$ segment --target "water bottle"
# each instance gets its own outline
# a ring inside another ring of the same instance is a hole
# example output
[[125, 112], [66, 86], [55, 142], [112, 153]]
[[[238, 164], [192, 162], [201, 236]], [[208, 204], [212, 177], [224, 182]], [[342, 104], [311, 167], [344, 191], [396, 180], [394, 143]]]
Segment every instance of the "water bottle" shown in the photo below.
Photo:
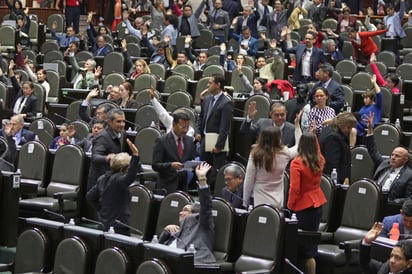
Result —
[[247, 211], [250, 212], [253, 210], [253, 205], [249, 205]]
[[35, 139], [34, 140], [38, 142], [40, 141], [39, 136], [37, 135], [35, 135]]
[[106, 232], [109, 234], [115, 234], [115, 231], [113, 226], [110, 226], [108, 231]]
[[298, 221], [296, 214], [297, 213], [293, 213], [292, 212], [291, 221]]
[[157, 235], [153, 235], [153, 237], [151, 243], [156, 244], [160, 243], [159, 242], [158, 237]]
[[73, 136], [70, 140], [70, 144], [74, 145], [75, 143], [76, 145], [75, 139]]
[[336, 168], [333, 168], [332, 172], [331, 173], [331, 177], [332, 181], [336, 184], [338, 183], [338, 176]]
[[156, 125], [154, 121], [152, 121], [150, 125], [150, 127], [155, 128], [156, 128]]
[[194, 244], [190, 244], [189, 249], [188, 247], [187, 251], [194, 254], [195, 252], [196, 254], [196, 250]]
[[390, 231], [389, 238], [392, 240], [394, 240], [398, 241], [399, 239], [400, 234], [399, 225], [398, 223], [393, 223], [393, 225]]
[[75, 225], [75, 221], [74, 218], [70, 218], [69, 223], [67, 224], [71, 225]]
[[398, 130], [402, 130], [401, 129], [400, 119], [398, 117], [395, 122], [395, 126]]

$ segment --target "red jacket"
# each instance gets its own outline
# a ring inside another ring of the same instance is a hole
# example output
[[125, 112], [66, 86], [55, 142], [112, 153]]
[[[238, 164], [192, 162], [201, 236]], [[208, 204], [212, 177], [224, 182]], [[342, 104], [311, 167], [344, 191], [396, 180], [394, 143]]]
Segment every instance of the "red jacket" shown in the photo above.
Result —
[[308, 167], [304, 165], [303, 160], [299, 155], [291, 162], [290, 173], [290, 185], [288, 201], [287, 205], [290, 210], [296, 211], [300, 211], [312, 207], [316, 208], [321, 206], [327, 202], [327, 201], [320, 187], [322, 172], [324, 165], [325, 161], [323, 156], [321, 155], [320, 165], [321, 169], [316, 175]]
[[357, 40], [352, 40], [351, 42], [355, 50], [355, 57], [357, 57], [357, 53], [359, 49], [360, 50], [363, 56], [369, 56], [373, 53], [376, 53], [378, 50], [378, 48], [374, 41], [373, 42], [372, 36], [380, 35], [388, 31], [388, 29], [383, 29], [385, 30], [372, 31], [358, 32], [361, 42], [359, 45], [356, 41]]

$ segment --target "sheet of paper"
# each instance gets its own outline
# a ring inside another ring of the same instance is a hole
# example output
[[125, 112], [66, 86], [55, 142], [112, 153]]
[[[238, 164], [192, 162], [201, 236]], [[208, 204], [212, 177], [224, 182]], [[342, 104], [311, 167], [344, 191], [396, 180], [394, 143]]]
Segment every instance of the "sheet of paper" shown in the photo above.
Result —
[[[205, 136], [205, 151], [207, 152], [211, 152], [214, 147], [215, 147], [219, 134], [217, 133], [206, 133]], [[226, 138], [224, 149], [221, 151], [226, 151], [226, 153], [229, 149], [228, 142], [228, 138]]]

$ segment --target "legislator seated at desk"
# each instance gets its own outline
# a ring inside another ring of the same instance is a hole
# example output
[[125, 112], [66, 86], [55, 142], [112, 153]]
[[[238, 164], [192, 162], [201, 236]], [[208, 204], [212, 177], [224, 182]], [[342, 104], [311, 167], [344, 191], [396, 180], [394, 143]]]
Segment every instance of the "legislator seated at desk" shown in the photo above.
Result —
[[400, 235], [399, 239], [405, 239], [412, 238], [412, 199], [407, 199], [404, 203], [401, 210], [400, 209], [400, 214], [393, 215], [391, 216], [387, 216], [383, 219], [382, 224], [383, 228], [380, 236], [388, 238], [390, 237], [390, 231], [392, 228], [394, 223], [397, 223], [399, 227]]

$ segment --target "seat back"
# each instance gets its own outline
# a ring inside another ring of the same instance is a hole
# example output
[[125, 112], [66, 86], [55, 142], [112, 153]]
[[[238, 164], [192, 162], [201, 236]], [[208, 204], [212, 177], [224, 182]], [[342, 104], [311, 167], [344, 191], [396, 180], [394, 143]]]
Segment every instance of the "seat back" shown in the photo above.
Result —
[[280, 257], [282, 253], [282, 241], [284, 233], [284, 227], [285, 223], [284, 219], [278, 211], [269, 205], [259, 205], [252, 210], [249, 215], [246, 224], [243, 244], [241, 254], [235, 264], [235, 272], [247, 272], [257, 270], [267, 270], [268, 273], [279, 267], [281, 263], [280, 261]]
[[289, 194], [290, 184], [290, 178], [289, 173], [285, 170], [283, 173], [283, 178], [284, 190], [284, 194], [283, 207], [286, 208], [287, 208], [287, 203]]
[[151, 165], [153, 156], [153, 147], [157, 138], [161, 136], [161, 135], [160, 131], [156, 128], [151, 127], [147, 127], [138, 131], [137, 135], [136, 135], [134, 143], [139, 150], [140, 158], [142, 164]]
[[194, 105], [200, 105], [200, 96], [201, 92], [205, 90], [206, 89], [208, 85], [209, 77], [204, 77], [200, 79], [197, 84], [196, 89], [194, 101]]
[[196, 124], [197, 118], [197, 114], [194, 110], [193, 108], [184, 106], [180, 106], [182, 107], [175, 108], [172, 113], [174, 114], [176, 113], [180, 113], [182, 112], [186, 114], [190, 117], [190, 122], [192, 127], [194, 128]]
[[395, 67], [396, 63], [396, 55], [394, 52], [385, 50], [378, 53], [376, 57], [376, 60], [385, 64], [387, 68], [388, 67]]
[[47, 80], [50, 86], [50, 92], [49, 90], [48, 97], [56, 98], [54, 99], [57, 100], [57, 99], [60, 88], [60, 77], [58, 72], [50, 70], [47, 70], [46, 72]]
[[269, 116], [271, 106], [271, 102], [269, 98], [267, 96], [259, 94], [256, 94], [247, 99], [247, 100], [244, 107], [244, 117], [246, 117], [247, 116], [249, 104], [253, 101], [254, 102], [256, 102], [256, 108], [258, 111], [256, 114], [256, 119], [263, 118], [268, 118]]
[[[135, 100], [137, 103], [137, 108], [139, 108], [144, 105], [151, 104], [151, 98], [150, 91], [149, 89], [145, 89], [140, 91], [135, 94]], [[155, 97], [158, 101], [160, 100], [160, 96], [159, 92], [155, 91]]]
[[24, 231], [19, 236], [17, 241], [15, 263], [14, 273], [41, 272], [44, 270], [48, 257], [50, 249], [50, 243], [46, 235], [36, 228], [32, 228]]
[[202, 49], [208, 49], [214, 45], [214, 36], [212, 32], [208, 29], [204, 29], [200, 30], [200, 35], [197, 39], [195, 43], [195, 48]]
[[55, 135], [56, 131], [56, 127], [55, 125], [50, 119], [43, 117], [44, 118], [39, 118], [35, 120], [30, 124], [29, 129], [30, 130], [34, 132], [42, 143], [48, 146], [52, 141]]
[[412, 70], [412, 64], [407, 63], [403, 63], [397, 67], [396, 72], [398, 75], [403, 81], [408, 80], [412, 80], [412, 74], [410, 73]]
[[172, 70], [172, 75], [175, 71], [176, 72], [185, 76], [186, 79], [194, 80], [194, 71], [193, 67], [187, 64], [181, 64], [177, 66]]
[[115, 72], [114, 72], [105, 76], [105, 77], [103, 80], [102, 89], [105, 90], [109, 85], [118, 86], [124, 82], [126, 81], [126, 79], [123, 74]]
[[74, 127], [76, 131], [75, 138], [78, 138], [76, 139], [81, 140], [87, 137], [91, 131], [90, 127], [88, 123], [82, 120], [76, 120], [71, 123]]
[[327, 200], [326, 205], [325, 203], [322, 207], [322, 215], [321, 220], [318, 231], [327, 231], [328, 229], [329, 220], [331, 219], [331, 215], [335, 213], [332, 212], [332, 208], [334, 201], [335, 189], [336, 187], [334, 183], [330, 178], [330, 177], [323, 175], [321, 178], [321, 182], [320, 186]]
[[92, 52], [84, 50], [79, 52], [75, 55], [77, 62], [86, 61], [89, 59], [94, 59], [94, 57], [92, 53]]
[[64, 31], [64, 19], [62, 15], [63, 14], [52, 14], [48, 16], [47, 21], [47, 27], [48, 29], [52, 29], [52, 25], [55, 20], [57, 24], [56, 30], [54, 30], [58, 33], [63, 33]]
[[71, 237], [73, 238], [68, 238], [61, 241], [57, 248], [55, 258], [53, 272], [55, 274], [65, 274], [69, 273], [84, 274], [90, 274], [90, 253], [86, 244], [82, 240], [77, 237]]
[[350, 182], [354, 182], [359, 179], [364, 178], [372, 178], [374, 173], [375, 167], [375, 165], [366, 147], [362, 146], [357, 146], [351, 150], [351, 175]]
[[390, 121], [390, 119], [393, 115], [393, 109], [392, 105], [393, 98], [392, 93], [388, 88], [384, 87], [380, 87], [382, 95], [382, 120], [385, 121]]
[[395, 147], [399, 146], [400, 142], [401, 135], [399, 131], [393, 124], [389, 124], [385, 123], [386, 124], [381, 124], [375, 127], [374, 132], [374, 137], [378, 150], [382, 155], [387, 156], [391, 155], [392, 152]]
[[172, 273], [170, 269], [165, 263], [158, 259], [154, 258], [151, 259], [140, 264], [136, 272], [136, 274], [172, 274]]
[[350, 83], [350, 84], [353, 89], [353, 90], [357, 90], [364, 91], [373, 87], [371, 81], [371, 76], [369, 73], [365, 72], [359, 72], [353, 76]]
[[[80, 120], [81, 118], [79, 114], [79, 109], [81, 105], [82, 101], [80, 101], [82, 100], [74, 101], [68, 105], [66, 112], [66, 119], [70, 121]], [[91, 110], [90, 105], [86, 110], [87, 115], [91, 116]]]
[[166, 71], [165, 66], [161, 64], [157, 63], [153, 63], [149, 64], [149, 66], [150, 69], [152, 74], [158, 77], [160, 80], [165, 79]]
[[2, 25], [1, 27], [0, 25], [0, 44], [1, 44], [0, 48], [1, 52], [7, 52], [7, 50], [11, 50], [13, 51], [15, 50], [16, 38], [16, 30], [14, 27], [6, 25]]
[[5, 84], [1, 82], [0, 85], [0, 98], [2, 101], [2, 106], [4, 109], [6, 105], [7, 107], [7, 88]]
[[215, 183], [213, 196], [219, 196], [222, 190], [225, 186], [226, 185], [224, 175], [224, 171], [226, 167], [231, 166], [237, 166], [241, 168], [245, 175], [245, 169], [244, 165], [238, 162], [234, 161], [227, 163], [219, 169], [219, 170], [216, 176], [216, 181]]
[[26, 143], [22, 146], [19, 154], [18, 167], [21, 171], [21, 177], [22, 181], [26, 179], [41, 186], [45, 187], [47, 183], [46, 181], [47, 177], [47, 173], [49, 157], [49, 151], [46, 145], [40, 142], [35, 141], [31, 141]]
[[[234, 89], [234, 91], [239, 92], [247, 92], [246, 88], [241, 79], [239, 76], [239, 73], [235, 72], [232, 72], [231, 81], [231, 85]], [[250, 67], [246, 66], [242, 66], [242, 74], [246, 76], [250, 83], [253, 83], [253, 71]]]
[[353, 103], [353, 90], [351, 86], [347, 85], [341, 85], [344, 93], [345, 101], [348, 105], [348, 106], [352, 107]]
[[43, 62], [46, 63], [52, 63], [56, 61], [57, 60], [63, 60], [64, 57], [62, 52], [59, 50], [51, 50], [47, 52], [46, 52], [44, 56]]
[[187, 91], [187, 80], [183, 77], [179, 75], [172, 75], [168, 77], [165, 82], [163, 93], [168, 93], [170, 94], [177, 91]]
[[147, 231], [149, 226], [149, 222], [151, 214], [151, 208], [153, 200], [153, 195], [151, 191], [146, 187], [142, 185], [138, 184], [132, 184], [129, 188], [130, 195], [131, 199], [130, 208], [130, 226], [139, 229], [143, 234], [143, 238], [147, 240], [151, 240], [147, 238]]
[[42, 85], [38, 83], [32, 83], [33, 85], [33, 93], [37, 98], [37, 113], [44, 113], [45, 99], [45, 91]]
[[[387, 67], [384, 63], [380, 62], [375, 62], [376, 65], [381, 74], [382, 75], [386, 75], [388, 71]], [[372, 76], [374, 73], [371, 67], [371, 65], [370, 63], [366, 65], [365, 70], [366, 72], [371, 74]]]
[[[141, 55], [141, 48], [139, 43], [127, 43], [127, 51], [130, 57], [140, 57]], [[138, 36], [133, 35], [130, 36], [138, 38], [136, 37]]]
[[359, 239], [362, 239], [367, 232], [372, 226], [377, 219], [380, 201], [379, 189], [375, 183], [371, 180], [363, 178], [354, 182], [349, 186], [346, 195], [342, 215], [341, 225], [335, 233], [334, 241], [337, 244], [343, 241]]
[[168, 96], [166, 104], [166, 109], [169, 113], [170, 112], [174, 111], [176, 108], [181, 107], [190, 107], [192, 103], [192, 99], [191, 94], [185, 91], [176, 91]]
[[337, 20], [333, 18], [328, 18], [322, 22], [321, 29], [325, 30], [326, 29], [331, 28], [329, 29], [335, 30], [337, 26]]
[[181, 191], [179, 191], [172, 193], [168, 194], [162, 201], [160, 205], [159, 212], [155, 232], [155, 234], [160, 235], [166, 225], [172, 224], [179, 225], [179, 219], [178, 221], [179, 213], [185, 205], [193, 203], [193, 199], [187, 194]]
[[140, 106], [136, 112], [135, 119], [135, 123], [137, 128], [140, 129], [147, 127], [149, 127], [152, 123], [153, 121], [157, 126], [159, 122], [159, 118], [154, 108], [152, 105], [147, 104], [147, 105]]
[[228, 202], [221, 198], [214, 198], [212, 201], [212, 206], [213, 208], [212, 213], [214, 221], [215, 227], [215, 233], [214, 250], [213, 252], [217, 262], [223, 262], [227, 261], [229, 255], [231, 243], [232, 235], [232, 231], [234, 223], [234, 211], [232, 207]]
[[121, 274], [128, 274], [130, 270], [130, 261], [127, 255], [120, 249], [116, 247], [112, 247], [103, 250], [98, 255], [96, 263], [95, 274], [114, 274], [112, 273]]
[[353, 61], [349, 60], [340, 60], [336, 65], [336, 71], [344, 78], [349, 78], [353, 76], [356, 72], [357, 71], [357, 67], [355, 63]]
[[47, 188], [47, 195], [53, 198], [53, 194], [57, 192], [70, 191], [78, 191], [83, 181], [84, 175], [83, 177], [84, 172], [83, 172], [85, 164], [85, 155], [82, 149], [75, 145], [66, 145], [59, 148], [56, 152], [53, 164], [52, 174], [51, 177], [51, 181]]
[[149, 89], [153, 87], [155, 90], [157, 86], [157, 81], [154, 75], [150, 74], [142, 74], [136, 78], [134, 82], [134, 86], [133, 90], [138, 92], [145, 89]]
[[219, 65], [209, 65], [203, 70], [202, 77], [209, 77], [213, 75], [211, 74], [219, 74], [224, 76], [225, 74], [224, 69]]
[[124, 67], [124, 57], [121, 53], [117, 52], [111, 52], [104, 56], [103, 65], [102, 75], [107, 75], [114, 72], [123, 73]]
[[49, 40], [47, 41], [46, 41], [42, 44], [40, 49], [41, 53], [45, 55], [47, 52], [52, 51], [57, 51], [61, 48], [56, 40]]

